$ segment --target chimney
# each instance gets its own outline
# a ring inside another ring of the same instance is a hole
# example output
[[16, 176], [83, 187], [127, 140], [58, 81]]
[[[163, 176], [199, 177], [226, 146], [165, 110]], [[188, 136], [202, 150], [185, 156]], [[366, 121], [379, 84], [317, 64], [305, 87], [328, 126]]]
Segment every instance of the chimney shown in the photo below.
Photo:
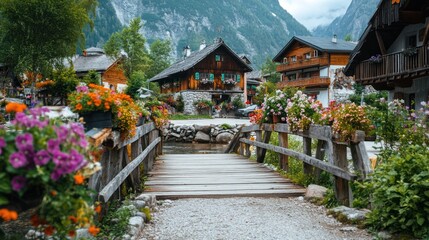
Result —
[[332, 43], [337, 43], [337, 36], [338, 35], [334, 34], [332, 39]]
[[206, 47], [206, 43], [205, 40], [202, 40], [199, 48], [200, 51], [204, 49]]
[[188, 45], [184, 47], [183, 50], [183, 56], [184, 58], [189, 57], [191, 53], [191, 49], [189, 45]]

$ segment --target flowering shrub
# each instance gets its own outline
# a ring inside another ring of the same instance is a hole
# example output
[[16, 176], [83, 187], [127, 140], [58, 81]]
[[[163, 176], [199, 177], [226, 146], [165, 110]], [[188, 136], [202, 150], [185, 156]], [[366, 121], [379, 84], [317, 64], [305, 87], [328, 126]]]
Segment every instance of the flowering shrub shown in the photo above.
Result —
[[224, 84], [229, 85], [235, 85], [237, 83], [235, 79], [231, 78], [227, 79], [224, 81]]
[[78, 113], [85, 113], [93, 111], [112, 111], [113, 117], [114, 125], [120, 130], [124, 137], [134, 136], [136, 129], [136, 125], [139, 117], [142, 113], [141, 109], [137, 106], [129, 95], [115, 92], [101, 86], [93, 84], [89, 84], [88, 86], [78, 86], [75, 92], [69, 95], [70, 106], [72, 110]]
[[370, 61], [372, 63], [381, 63], [382, 61], [382, 56], [379, 54], [377, 54], [372, 56], [367, 60]]
[[267, 98], [265, 98], [263, 105], [262, 103], [262, 108], [264, 111], [264, 122], [269, 122], [269, 119], [273, 117], [274, 116], [278, 116], [281, 120], [282, 122], [286, 122], [287, 113], [286, 109], [287, 103], [287, 98], [286, 94], [279, 90], [275, 91], [275, 95]]
[[204, 99], [199, 100], [194, 102], [194, 106], [199, 110], [208, 109], [213, 106], [213, 104], [210, 100]]
[[[100, 169], [100, 165], [91, 159], [83, 127], [80, 123], [64, 124], [58, 120], [47, 119], [46, 114], [50, 111], [45, 108], [34, 108], [25, 113], [17, 112], [10, 129], [0, 128], [0, 206], [11, 209], [17, 209], [27, 204], [26, 200], [40, 199], [36, 214], [32, 218], [32, 224], [47, 235], [54, 235], [59, 239], [64, 239], [68, 236], [74, 236], [76, 228], [94, 227], [92, 219], [94, 212], [92, 205], [91, 192], [85, 185], [85, 180], [95, 172]], [[12, 220], [17, 217], [12, 213], [2, 210], [1, 219], [6, 220]]]
[[44, 80], [46, 81], [37, 82], [35, 85], [37, 89], [42, 89], [53, 85], [56, 83], [52, 80]]
[[255, 110], [251, 113], [249, 114], [250, 116], [250, 122], [254, 124], [261, 124], [263, 119], [263, 110], [261, 109], [257, 109]]
[[335, 136], [336, 134], [339, 141], [350, 141], [354, 135], [357, 130], [363, 131], [367, 134], [373, 129], [373, 125], [366, 115], [364, 107], [355, 105], [354, 103], [349, 103], [345, 104], [342, 104], [331, 109], [332, 110], [330, 114], [333, 120], [332, 125], [332, 130]]
[[321, 115], [322, 105], [319, 101], [315, 100], [311, 97], [309, 97], [301, 91], [297, 91], [297, 93], [290, 99], [288, 99], [288, 103], [286, 108], [287, 114], [287, 123], [289, 124], [289, 128], [293, 131], [299, 131], [308, 130], [310, 124], [319, 122]]
[[209, 80], [208, 78], [205, 78], [201, 80], [200, 83], [200, 84], [204, 85], [213, 83], [213, 80]]
[[156, 100], [152, 100], [154, 101], [147, 102], [146, 105], [150, 110], [151, 112], [151, 116], [150, 116], [153, 121], [158, 129], [160, 129], [168, 125], [169, 121], [169, 116], [168, 105], [163, 102]]

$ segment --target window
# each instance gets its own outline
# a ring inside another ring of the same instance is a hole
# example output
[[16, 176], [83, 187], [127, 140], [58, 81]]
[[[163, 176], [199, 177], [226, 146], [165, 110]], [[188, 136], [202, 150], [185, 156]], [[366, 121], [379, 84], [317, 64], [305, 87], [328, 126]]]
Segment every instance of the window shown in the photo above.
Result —
[[415, 35], [411, 35], [413, 36], [408, 36], [407, 39], [407, 43], [406, 43], [408, 48], [415, 47], [417, 46], [417, 36]]
[[195, 72], [195, 80], [200, 80], [200, 73], [199, 72]]
[[222, 82], [227, 81], [225, 80], [232, 81], [236, 81], [236, 75], [231, 73], [222, 73], [221, 78]]
[[286, 57], [283, 58], [283, 63], [288, 63], [288, 58]]
[[302, 78], [311, 78], [311, 72], [304, 72], [306, 73], [302, 73]]
[[318, 50], [314, 50], [313, 53], [313, 57], [318, 57], [319, 55], [319, 54]]
[[198, 80], [207, 81], [211, 80], [211, 75], [214, 75], [206, 72], [204, 73], [199, 73], [199, 79], [195, 79]]
[[289, 80], [290, 81], [296, 80], [296, 74], [290, 74], [288, 75], [287, 76], [287, 77]]
[[310, 59], [311, 57], [311, 53], [309, 52], [307, 53], [305, 53], [305, 59]]
[[295, 56], [291, 56], [291, 60], [292, 62], [296, 62], [297, 61], [297, 57]]
[[216, 54], [215, 57], [215, 61], [218, 62], [223, 61], [223, 56], [219, 54]]

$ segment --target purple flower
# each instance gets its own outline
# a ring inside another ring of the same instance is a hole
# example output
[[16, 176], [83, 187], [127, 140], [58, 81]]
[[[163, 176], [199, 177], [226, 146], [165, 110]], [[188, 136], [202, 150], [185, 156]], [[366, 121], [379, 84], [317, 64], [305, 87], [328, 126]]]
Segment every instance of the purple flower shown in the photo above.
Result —
[[69, 134], [69, 129], [65, 126], [55, 127], [55, 133], [56, 131], [57, 135], [59, 141], [63, 141], [66, 140]]
[[11, 154], [9, 158], [9, 161], [14, 168], [18, 168], [26, 166], [28, 163], [28, 161], [26, 157], [23, 153], [19, 152], [14, 152], [16, 153]]
[[4, 138], [0, 137], [0, 154], [2, 154], [2, 147], [3, 149], [6, 145], [6, 143], [4, 139]]
[[83, 156], [78, 152], [76, 150], [72, 149], [70, 152], [68, 164], [68, 173], [70, 173], [76, 171], [85, 165], [86, 163]]
[[13, 177], [11, 182], [12, 188], [14, 191], [18, 192], [23, 188], [26, 186], [26, 181], [27, 179], [25, 177], [21, 176], [17, 176]]
[[53, 156], [53, 162], [54, 162], [56, 166], [63, 166], [68, 162], [69, 156], [68, 154], [58, 151], [53, 151], [55, 152], [51, 152]]
[[55, 169], [51, 174], [50, 176], [52, 180], [56, 181], [63, 175], [59, 169]]
[[33, 148], [33, 135], [29, 133], [25, 133], [20, 135], [19, 135], [15, 138], [15, 142], [18, 149], [22, 151], [23, 150], [32, 150]]
[[39, 166], [40, 166], [44, 165], [48, 163], [50, 159], [50, 157], [49, 153], [45, 150], [40, 150], [40, 151], [36, 153], [36, 155], [34, 159], [35, 164]]
[[77, 86], [76, 89], [77, 92], [80, 93], [87, 93], [89, 89], [88, 88], [87, 86]]
[[48, 152], [54, 155], [54, 153], [59, 152], [60, 150], [60, 144], [59, 140], [55, 139], [51, 139], [47, 141], [47, 148]]

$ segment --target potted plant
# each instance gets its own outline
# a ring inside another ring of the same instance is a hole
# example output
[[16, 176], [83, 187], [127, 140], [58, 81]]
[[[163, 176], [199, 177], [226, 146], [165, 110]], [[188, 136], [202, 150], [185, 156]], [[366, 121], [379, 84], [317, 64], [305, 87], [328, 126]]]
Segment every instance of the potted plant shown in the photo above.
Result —
[[200, 99], [202, 100], [195, 101], [194, 104], [195, 107], [199, 113], [200, 114], [205, 114], [209, 115], [210, 114], [210, 110], [213, 105], [213, 104], [210, 100], [204, 99]]
[[46, 108], [34, 108], [24, 112], [17, 112], [11, 126], [7, 128], [0, 128], [0, 212], [9, 214], [0, 214], [0, 221], [7, 221], [16, 219], [18, 212], [33, 207], [38, 206], [31, 220], [32, 225], [47, 236], [53, 235], [54, 239], [64, 239], [75, 236], [77, 228], [90, 228], [95, 235], [97, 231], [93, 219], [97, 206], [93, 206], [92, 192], [85, 184], [86, 179], [100, 169], [100, 164], [94, 161], [90, 153], [83, 126], [79, 123], [64, 123], [57, 119], [48, 119], [47, 115], [50, 111]]
[[265, 99], [264, 103], [262, 104], [262, 108], [264, 112], [264, 117], [263, 121], [266, 122], [271, 123], [286, 122], [287, 113], [286, 109], [287, 103], [287, 97], [285, 93], [279, 90], [277, 90], [273, 96], [267, 97]]
[[286, 109], [287, 113], [287, 122], [291, 131], [304, 131], [309, 129], [310, 124], [318, 122], [321, 116], [322, 105], [319, 101], [315, 100], [311, 97], [309, 97], [301, 91], [297, 91], [295, 95], [291, 98], [287, 100], [287, 105]]

